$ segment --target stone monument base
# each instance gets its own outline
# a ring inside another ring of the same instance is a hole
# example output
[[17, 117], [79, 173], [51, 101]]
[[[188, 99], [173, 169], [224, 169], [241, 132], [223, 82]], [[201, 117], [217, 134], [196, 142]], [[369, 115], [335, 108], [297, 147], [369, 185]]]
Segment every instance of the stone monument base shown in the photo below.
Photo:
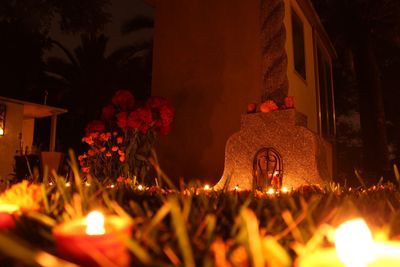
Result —
[[272, 148], [280, 154], [282, 161], [282, 185], [291, 190], [303, 185], [316, 184], [322, 184], [332, 180], [332, 145], [317, 134], [307, 128], [307, 117], [293, 109], [261, 113], [247, 114], [242, 116], [241, 130], [230, 137], [227, 142], [225, 154], [225, 166], [223, 175], [221, 179], [214, 187], [214, 189], [234, 189], [236, 185], [242, 190], [251, 190], [256, 187], [255, 180], [260, 178], [254, 178], [254, 162], [256, 154], [263, 148]]

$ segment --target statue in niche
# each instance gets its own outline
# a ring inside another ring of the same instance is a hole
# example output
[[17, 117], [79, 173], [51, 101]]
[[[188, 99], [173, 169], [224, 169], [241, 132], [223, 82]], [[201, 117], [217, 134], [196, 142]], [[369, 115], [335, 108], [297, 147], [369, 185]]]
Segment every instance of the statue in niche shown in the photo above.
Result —
[[283, 162], [281, 157], [275, 149], [271, 148], [260, 148], [255, 155], [253, 161], [253, 188], [260, 190], [264, 190], [267, 188], [271, 187], [275, 189], [280, 189], [282, 185], [283, 171]]

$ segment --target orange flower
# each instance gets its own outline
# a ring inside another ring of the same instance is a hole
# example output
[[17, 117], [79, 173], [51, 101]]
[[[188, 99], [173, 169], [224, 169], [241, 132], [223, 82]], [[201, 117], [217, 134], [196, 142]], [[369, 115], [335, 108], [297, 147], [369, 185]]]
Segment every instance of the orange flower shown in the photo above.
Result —
[[91, 149], [88, 150], [88, 155], [90, 156], [94, 156], [95, 155], [95, 151]]
[[120, 161], [123, 162], [125, 161], [125, 155], [121, 155], [119, 158]]
[[100, 150], [100, 152], [103, 152], [107, 149], [105, 147], [101, 147]]
[[107, 157], [111, 157], [113, 155], [109, 152], [108, 152], [104, 155]]
[[118, 150], [118, 154], [121, 156], [125, 156], [125, 154], [122, 150]]
[[117, 138], [117, 144], [121, 144], [123, 142], [123, 138], [119, 136]]
[[264, 102], [260, 105], [260, 111], [263, 112], [269, 112], [271, 111], [278, 110], [278, 106], [276, 104], [273, 100], [268, 100]]
[[124, 181], [124, 177], [120, 176], [117, 178], [117, 182], [123, 182]]
[[114, 146], [110, 149], [114, 152], [118, 150], [118, 146]]
[[247, 106], [247, 113], [252, 113], [256, 112], [257, 106], [257, 104], [255, 103], [249, 103]]
[[288, 97], [285, 97], [284, 102], [285, 104], [284, 103], [285, 108], [294, 108], [294, 97], [292, 96], [287, 96]]

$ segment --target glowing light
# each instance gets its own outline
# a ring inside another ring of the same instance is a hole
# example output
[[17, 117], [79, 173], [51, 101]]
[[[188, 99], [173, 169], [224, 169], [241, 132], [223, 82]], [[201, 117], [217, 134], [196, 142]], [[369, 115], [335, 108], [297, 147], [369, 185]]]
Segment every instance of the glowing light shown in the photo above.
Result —
[[286, 187], [282, 187], [281, 190], [282, 193], [288, 193], [289, 191], [290, 190]]
[[108, 187], [113, 188], [115, 188], [115, 186], [116, 185], [112, 184]]
[[89, 213], [86, 218], [86, 234], [91, 235], [100, 235], [105, 234], [104, 221], [105, 220], [103, 215], [101, 212], [97, 211], [93, 211]]
[[52, 186], [53, 184], [53, 182], [49, 182], [49, 185]]
[[234, 190], [238, 191], [239, 190], [240, 190], [239, 186], [237, 184], [234, 188]]
[[270, 188], [267, 190], [267, 194], [271, 195], [275, 194], [275, 189], [274, 188]]
[[4, 134], [4, 129], [2, 128], [0, 128], [0, 136], [3, 136]]
[[207, 183], [204, 187], [204, 190], [208, 191], [211, 190], [210, 184], [209, 186]]
[[21, 208], [19, 206], [12, 204], [0, 204], [0, 212], [7, 213], [12, 213], [17, 211]]
[[91, 184], [88, 182], [85, 183], [86, 186], [90, 186]]
[[138, 190], [142, 191], [144, 188], [140, 183], [137, 187]]
[[360, 219], [354, 219], [344, 223], [338, 227], [334, 234], [335, 245], [339, 259], [348, 267], [364, 267], [375, 258], [374, 249], [374, 243], [371, 232], [364, 220]]
[[66, 187], [70, 187], [71, 185], [70, 181], [69, 183], [68, 181], [65, 185]]

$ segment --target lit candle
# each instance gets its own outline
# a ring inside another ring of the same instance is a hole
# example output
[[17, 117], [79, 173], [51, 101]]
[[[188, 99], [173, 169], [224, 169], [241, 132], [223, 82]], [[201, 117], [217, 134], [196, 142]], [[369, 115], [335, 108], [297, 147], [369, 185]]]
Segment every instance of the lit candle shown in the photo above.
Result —
[[311, 254], [299, 258], [297, 262], [296, 266], [301, 267], [318, 267], [316, 266], [337, 267], [396, 267], [400, 266], [400, 242], [377, 242], [373, 240], [371, 232], [364, 220], [360, 219], [355, 219], [344, 223], [337, 228], [334, 234], [335, 244], [335, 248], [328, 248], [320, 249]]
[[204, 187], [204, 190], [207, 191], [211, 190], [211, 189], [210, 185], [206, 184]]
[[0, 204], [0, 230], [6, 230], [13, 229], [15, 226], [14, 214], [20, 210], [19, 206], [11, 204]]
[[289, 189], [288, 188], [284, 186], [284, 187], [281, 188], [281, 193], [288, 193], [289, 191]]
[[137, 187], [138, 190], [142, 191], [144, 188], [140, 183]]
[[100, 211], [93, 211], [87, 215], [87, 217], [79, 220], [75, 220], [58, 225], [52, 230], [55, 237], [59, 256], [84, 266], [129, 266], [130, 262], [129, 254], [122, 239], [131, 236], [132, 228], [131, 222], [116, 216], [104, 216]]
[[270, 188], [267, 190], [267, 194], [270, 195], [274, 195], [275, 193], [275, 189], [274, 188]]

